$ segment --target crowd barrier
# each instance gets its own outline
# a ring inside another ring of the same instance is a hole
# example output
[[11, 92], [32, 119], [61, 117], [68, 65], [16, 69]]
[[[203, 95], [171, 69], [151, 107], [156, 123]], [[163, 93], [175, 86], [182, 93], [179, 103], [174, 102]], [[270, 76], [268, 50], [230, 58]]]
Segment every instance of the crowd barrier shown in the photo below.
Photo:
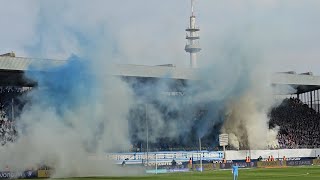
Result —
[[223, 169], [232, 169], [233, 164], [237, 164], [239, 168], [253, 168], [257, 167], [257, 162], [252, 162], [248, 163], [243, 161], [243, 162], [227, 163], [222, 163], [216, 162], [212, 163], [204, 161], [202, 164], [202, 165], [198, 162], [193, 164], [183, 163], [182, 165], [174, 166], [170, 165], [162, 166], [157, 167], [157, 170], [155, 166], [148, 167], [150, 168], [145, 172], [150, 173], [160, 173], [179, 172], [194, 171], [198, 171], [203, 170], [201, 171], [207, 171]]
[[[159, 161], [170, 162], [173, 158], [177, 161], [187, 161], [191, 158], [195, 160], [200, 160], [200, 154], [202, 155], [202, 160], [222, 160], [223, 158], [223, 152], [221, 151], [201, 151], [201, 153], [197, 151], [171, 151], [169, 152], [149, 152], [148, 155], [144, 152], [128, 153], [111, 153], [107, 154], [107, 159], [116, 161], [117, 164], [121, 164], [125, 159], [127, 165], [128, 164], [140, 164], [147, 159], [151, 162], [155, 162], [155, 160]], [[90, 156], [95, 159], [99, 157]], [[100, 158], [103, 160], [105, 157]]]
[[[240, 161], [226, 162], [228, 163], [215, 162], [211, 163], [207, 162], [203, 162], [201, 170], [201, 166], [198, 162], [194, 164], [189, 164], [183, 163], [183, 165], [177, 166], [162, 166], [158, 169], [158, 173], [163, 173], [176, 172], [181, 171], [179, 172], [192, 171], [207, 171], [223, 169], [232, 169], [232, 166], [236, 165], [240, 168], [283, 168], [293, 166], [303, 166], [320, 165], [320, 159], [304, 158], [298, 158], [294, 160], [282, 161], [256, 161], [250, 162]], [[147, 171], [149, 173], [155, 173], [156, 171], [154, 167], [151, 167], [151, 170]]]

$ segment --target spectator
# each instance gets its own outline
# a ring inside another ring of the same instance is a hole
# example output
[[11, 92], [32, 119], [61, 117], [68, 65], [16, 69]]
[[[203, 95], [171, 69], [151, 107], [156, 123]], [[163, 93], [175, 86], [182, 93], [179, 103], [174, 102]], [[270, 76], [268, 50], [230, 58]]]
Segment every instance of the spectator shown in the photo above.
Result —
[[274, 126], [276, 125], [280, 127], [280, 130], [278, 136], [279, 148], [285, 149], [302, 148], [315, 148], [320, 146], [320, 133], [319, 128], [320, 120], [320, 116], [315, 110], [311, 108], [307, 105], [302, 103], [299, 99], [291, 98], [289, 99], [285, 99], [279, 107], [273, 109], [271, 113], [270, 126]]

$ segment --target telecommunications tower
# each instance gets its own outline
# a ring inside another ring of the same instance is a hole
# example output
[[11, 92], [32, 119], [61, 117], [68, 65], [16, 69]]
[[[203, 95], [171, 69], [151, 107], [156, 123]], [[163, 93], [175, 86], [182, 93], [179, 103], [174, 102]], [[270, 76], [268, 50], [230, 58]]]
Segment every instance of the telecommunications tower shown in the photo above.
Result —
[[191, 0], [191, 13], [189, 27], [186, 29], [187, 35], [186, 34], [187, 43], [185, 47], [185, 51], [189, 53], [190, 53], [190, 67], [192, 68], [196, 68], [197, 66], [197, 53], [201, 51], [201, 49], [199, 45], [199, 40], [200, 38], [198, 32], [200, 31], [200, 27], [196, 27], [196, 17], [194, 14], [194, 0]]

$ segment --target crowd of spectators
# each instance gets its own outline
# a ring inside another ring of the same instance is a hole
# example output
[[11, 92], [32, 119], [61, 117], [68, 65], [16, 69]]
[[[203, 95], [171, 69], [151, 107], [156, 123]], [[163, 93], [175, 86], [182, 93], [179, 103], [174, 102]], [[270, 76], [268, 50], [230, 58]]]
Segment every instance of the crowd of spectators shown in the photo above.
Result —
[[3, 145], [4, 145], [9, 142], [14, 142], [16, 140], [17, 134], [14, 122], [13, 121], [9, 121], [4, 110], [0, 110], [0, 144]]
[[276, 125], [280, 127], [278, 135], [279, 148], [283, 149], [285, 148], [289, 149], [298, 148], [311, 148], [320, 147], [320, 114], [298, 99], [294, 98], [290, 98], [284, 100], [281, 105], [271, 111], [270, 126], [274, 126]]
[[5, 86], [0, 86], [0, 145], [4, 145], [10, 142], [14, 142], [15, 141], [17, 137], [17, 133], [15, 125], [13, 113], [18, 114], [19, 110], [22, 108], [23, 104], [17, 97], [18, 97], [24, 93], [31, 90], [33, 88], [27, 87]]
[[[279, 146], [274, 148], [282, 148], [280, 149], [289, 148], [311, 148], [320, 147], [320, 114], [298, 99], [294, 98], [289, 98], [284, 100], [280, 105], [272, 110], [270, 114], [270, 127], [279, 126], [280, 128], [278, 138]], [[11, 106], [14, 98], [26, 92], [31, 90], [31, 88], [7, 87], [0, 87], [0, 145], [4, 145], [9, 142], [14, 142], [17, 136], [17, 133], [13, 119], [12, 121]], [[191, 137], [187, 141], [180, 138], [173, 140], [166, 138], [160, 138], [158, 142], [149, 142], [150, 151], [153, 148], [158, 151], [183, 150], [193, 150], [198, 149], [198, 137]], [[209, 138], [204, 137], [202, 140], [202, 148], [208, 150], [217, 150], [212, 147], [213, 143], [212, 138], [215, 136], [211, 134]], [[146, 148], [146, 140], [137, 140], [133, 142], [132, 151], [141, 151]], [[206, 111], [198, 111], [200, 112], [194, 116], [195, 120], [193, 121], [201, 120], [204, 115], [206, 115]], [[15, 109], [19, 110], [19, 105], [23, 106], [22, 102], [15, 102]], [[216, 127], [213, 129], [217, 129], [220, 127]]]
[[[272, 110], [270, 114], [270, 127], [279, 126], [279, 131], [277, 136], [278, 142], [278, 146], [267, 147], [270, 149], [283, 149], [306, 148], [320, 148], [320, 114], [306, 104], [304, 104], [301, 100], [294, 98], [288, 98], [284, 99], [280, 105]], [[197, 139], [196, 139], [187, 145], [183, 144], [178, 141], [173, 141], [169, 139], [163, 139], [157, 143], [150, 143], [149, 149], [155, 148], [155, 150], [160, 151], [195, 150], [199, 149]], [[214, 147], [212, 147], [212, 138], [211, 143], [207, 143], [204, 140], [202, 146], [203, 150], [218, 150]], [[146, 147], [140, 145], [139, 148], [132, 148], [136, 150], [141, 150]]]
[[[199, 150], [199, 139], [197, 131], [196, 133], [198, 127], [194, 126], [190, 131], [191, 132], [186, 131], [186, 133], [174, 138], [170, 137], [159, 137], [154, 141], [149, 141], [148, 145], [149, 151], [190, 151]], [[207, 134], [201, 138], [201, 146], [202, 150], [217, 150], [216, 147], [213, 147], [218, 136], [215, 131], [211, 134]], [[132, 145], [130, 151], [136, 152], [145, 151], [146, 151], [147, 146], [146, 137], [145, 138], [138, 141], [132, 141]], [[207, 115], [207, 111], [205, 110], [200, 110], [192, 117], [194, 122], [203, 120], [203, 116]], [[214, 127], [216, 128], [212, 128], [215, 130], [219, 129], [218, 127]]]

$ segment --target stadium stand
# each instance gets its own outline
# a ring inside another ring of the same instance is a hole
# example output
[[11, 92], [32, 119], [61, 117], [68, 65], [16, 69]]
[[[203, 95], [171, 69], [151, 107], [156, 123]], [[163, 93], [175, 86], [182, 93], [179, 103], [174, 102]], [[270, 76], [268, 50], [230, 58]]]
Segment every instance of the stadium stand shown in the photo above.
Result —
[[[276, 149], [278, 148], [283, 149], [306, 148], [316, 148], [320, 147], [320, 114], [297, 98], [287, 98], [289, 99], [284, 99], [282, 103], [271, 111], [270, 116], [270, 127], [279, 126], [280, 128], [278, 136], [279, 143], [279, 147], [268, 147], [271, 149]], [[15, 141], [18, 133], [16, 130], [15, 123], [11, 110], [12, 103], [12, 99], [16, 100], [15, 109], [17, 112], [23, 105], [17, 97], [21, 96], [25, 92], [31, 90], [31, 88], [5, 87], [0, 87], [0, 144], [5, 145], [6, 143]], [[183, 143], [178, 140], [171, 140], [167, 138], [161, 138], [156, 142], [150, 143], [150, 150], [161, 151], [196, 150], [198, 147], [197, 143]], [[203, 150], [218, 150], [217, 147], [213, 147], [212, 139], [208, 138], [203, 140]], [[144, 146], [146, 142], [140, 141], [132, 142], [133, 146], [131, 150], [136, 152], [140, 151], [144, 151]], [[200, 111], [194, 118], [201, 118], [206, 112]]]
[[316, 112], [313, 108], [310, 108], [307, 104], [301, 103], [303, 102], [296, 98], [290, 98], [284, 100], [281, 105], [271, 111], [270, 127], [277, 125], [281, 128], [278, 134], [279, 145], [281, 149], [306, 148], [316, 148], [320, 146], [320, 133], [319, 129], [320, 119], [320, 114]]
[[[268, 149], [283, 149], [320, 148], [320, 114], [316, 110], [312, 108], [307, 104], [296, 98], [291, 97], [283, 100], [281, 104], [277, 107], [272, 109], [269, 115], [270, 119], [269, 125], [272, 127], [279, 126], [278, 140], [279, 146], [268, 147]], [[174, 141], [167, 138], [162, 138], [156, 143], [150, 143], [151, 150], [156, 151], [177, 151], [181, 150], [185, 151], [198, 149], [198, 143], [191, 143], [185, 144], [178, 141]], [[209, 138], [208, 139], [204, 139], [203, 146], [202, 145], [203, 150], [218, 150], [220, 147], [212, 147], [214, 139]], [[133, 147], [132, 151], [137, 151], [142, 150], [143, 152], [143, 147], [137, 142]], [[195, 118], [199, 118], [203, 115], [203, 111], [200, 111], [198, 115], [195, 116]], [[229, 150], [235, 150], [231, 147], [228, 147]]]
[[6, 86], [2, 86], [4, 87], [0, 87], [0, 144], [3, 145], [7, 144], [9, 142], [14, 142], [16, 139], [18, 134], [16, 128], [15, 120], [14, 115], [14, 111], [18, 114], [19, 112], [22, 108], [24, 104], [22, 100], [18, 98], [24, 93], [32, 89], [29, 87], [22, 87]]
[[17, 134], [17, 133], [14, 122], [8, 120], [7, 116], [6, 118], [6, 114], [2, 109], [0, 112], [0, 144], [3, 145], [4, 145], [9, 142], [14, 142], [16, 140]]

